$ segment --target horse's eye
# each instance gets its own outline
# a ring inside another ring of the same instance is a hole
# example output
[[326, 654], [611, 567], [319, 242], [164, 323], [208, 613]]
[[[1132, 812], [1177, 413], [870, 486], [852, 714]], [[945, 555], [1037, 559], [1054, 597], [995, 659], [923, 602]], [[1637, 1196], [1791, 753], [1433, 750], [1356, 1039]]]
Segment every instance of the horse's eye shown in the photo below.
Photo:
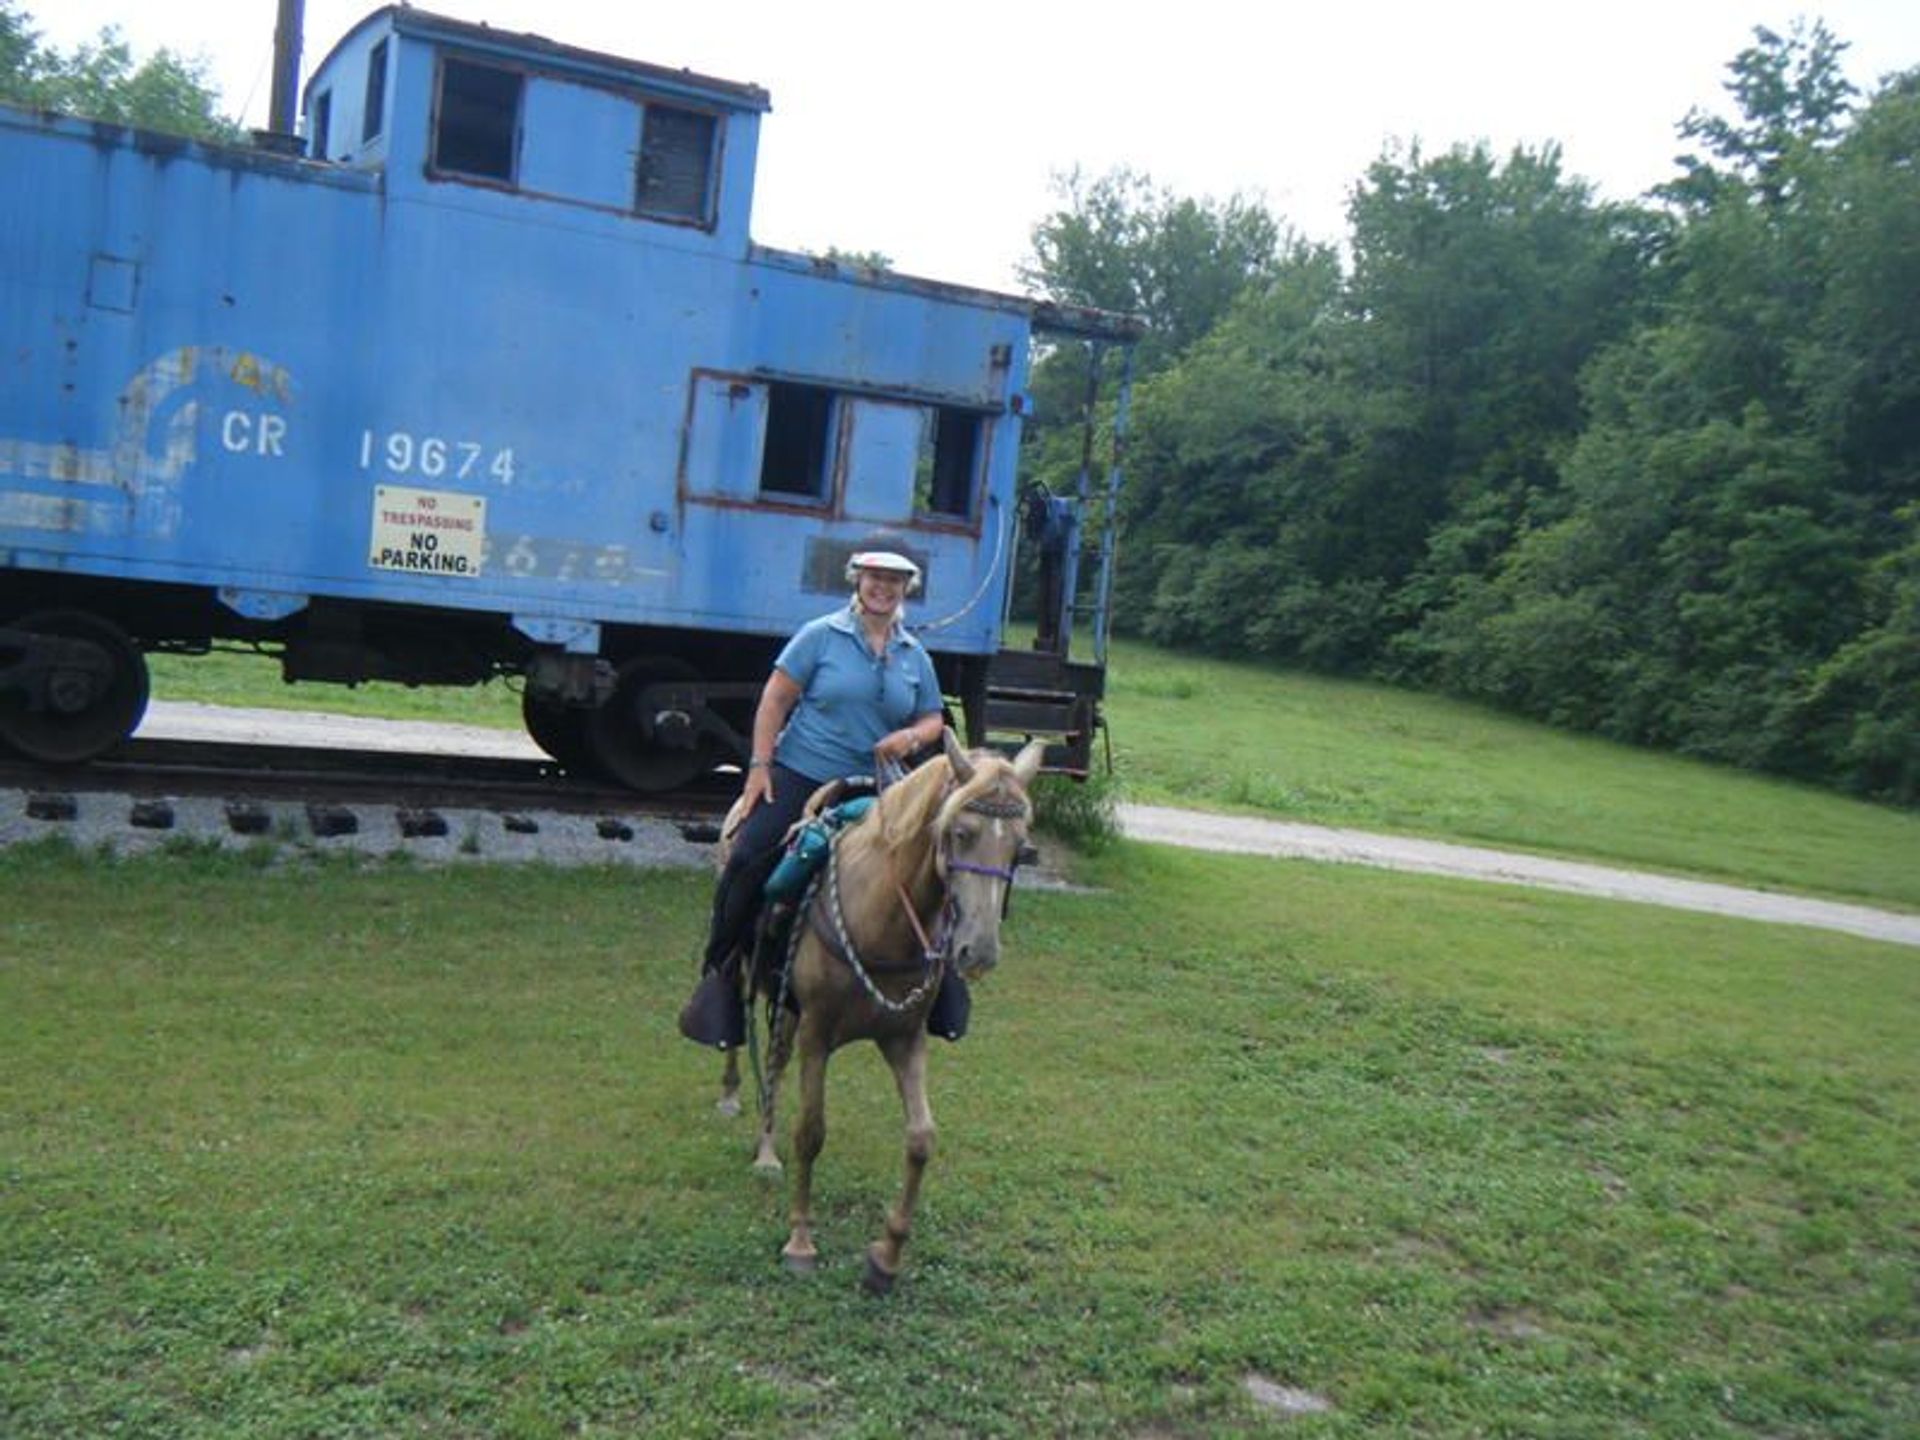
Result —
[[971, 848], [976, 838], [974, 832], [970, 830], [956, 830], [955, 835], [956, 844], [962, 849]]

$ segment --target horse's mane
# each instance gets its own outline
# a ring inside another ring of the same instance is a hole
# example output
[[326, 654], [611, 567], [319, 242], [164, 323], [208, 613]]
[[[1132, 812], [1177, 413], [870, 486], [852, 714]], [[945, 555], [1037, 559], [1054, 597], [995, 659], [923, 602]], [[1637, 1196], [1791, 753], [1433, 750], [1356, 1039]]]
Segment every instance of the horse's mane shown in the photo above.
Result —
[[858, 835], [868, 846], [890, 855], [904, 870], [919, 845], [931, 843], [931, 837], [961, 808], [994, 795], [996, 804], [1019, 805], [1030, 815], [1030, 805], [1010, 762], [995, 752], [983, 751], [968, 754], [975, 773], [965, 784], [954, 786], [952, 764], [945, 755], [934, 757], [883, 792], [866, 822], [848, 833], [850, 843]]

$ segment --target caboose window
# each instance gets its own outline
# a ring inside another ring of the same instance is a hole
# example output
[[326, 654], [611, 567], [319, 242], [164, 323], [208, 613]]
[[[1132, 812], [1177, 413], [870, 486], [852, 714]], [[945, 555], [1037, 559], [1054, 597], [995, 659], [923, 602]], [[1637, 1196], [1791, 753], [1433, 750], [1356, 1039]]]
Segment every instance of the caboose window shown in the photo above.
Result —
[[918, 513], [945, 518], [969, 518], [972, 512], [981, 417], [963, 410], [941, 407], [931, 410], [916, 463], [915, 484], [915, 508]]
[[311, 116], [309, 154], [313, 159], [326, 160], [329, 154], [331, 123], [332, 95], [331, 89], [320, 93], [314, 100]]
[[437, 171], [513, 183], [515, 176], [515, 158], [523, 76], [517, 72], [447, 58], [442, 65], [433, 162]]
[[708, 222], [711, 206], [711, 176], [716, 126], [714, 115], [650, 103], [644, 113], [640, 154], [636, 170], [635, 212], [649, 217]]
[[382, 131], [388, 60], [388, 41], [382, 38], [373, 48], [370, 55], [363, 109], [362, 143], [369, 142], [378, 137]]
[[828, 446], [833, 408], [833, 392], [822, 387], [776, 382], [769, 386], [766, 431], [760, 480], [761, 493], [818, 500], [827, 497]]

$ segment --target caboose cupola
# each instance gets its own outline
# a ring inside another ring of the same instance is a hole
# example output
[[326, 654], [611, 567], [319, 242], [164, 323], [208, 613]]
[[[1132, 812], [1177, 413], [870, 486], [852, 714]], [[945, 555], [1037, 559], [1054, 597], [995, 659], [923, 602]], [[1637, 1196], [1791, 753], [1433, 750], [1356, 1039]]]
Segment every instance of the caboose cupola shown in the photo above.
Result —
[[362, 21], [328, 54], [307, 86], [303, 130], [310, 158], [384, 173], [389, 198], [402, 198], [432, 187], [461, 187], [464, 197], [484, 205], [483, 194], [570, 203], [606, 217], [681, 229], [689, 242], [743, 255], [747, 249], [759, 117], [770, 105], [762, 88], [589, 51], [400, 6], [379, 10]]

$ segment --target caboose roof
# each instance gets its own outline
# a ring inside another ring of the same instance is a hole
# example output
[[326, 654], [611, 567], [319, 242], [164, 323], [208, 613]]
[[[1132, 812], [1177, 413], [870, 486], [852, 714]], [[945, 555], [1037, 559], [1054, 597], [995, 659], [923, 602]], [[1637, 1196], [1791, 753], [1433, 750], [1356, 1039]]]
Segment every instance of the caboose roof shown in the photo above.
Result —
[[515, 32], [448, 17], [402, 4], [389, 6], [367, 15], [338, 41], [315, 72], [324, 71], [337, 53], [370, 27], [383, 27], [407, 37], [452, 42], [464, 50], [537, 63], [542, 68], [600, 82], [674, 94], [738, 110], [765, 112], [771, 109], [770, 94], [762, 87], [561, 44], [536, 34]]

